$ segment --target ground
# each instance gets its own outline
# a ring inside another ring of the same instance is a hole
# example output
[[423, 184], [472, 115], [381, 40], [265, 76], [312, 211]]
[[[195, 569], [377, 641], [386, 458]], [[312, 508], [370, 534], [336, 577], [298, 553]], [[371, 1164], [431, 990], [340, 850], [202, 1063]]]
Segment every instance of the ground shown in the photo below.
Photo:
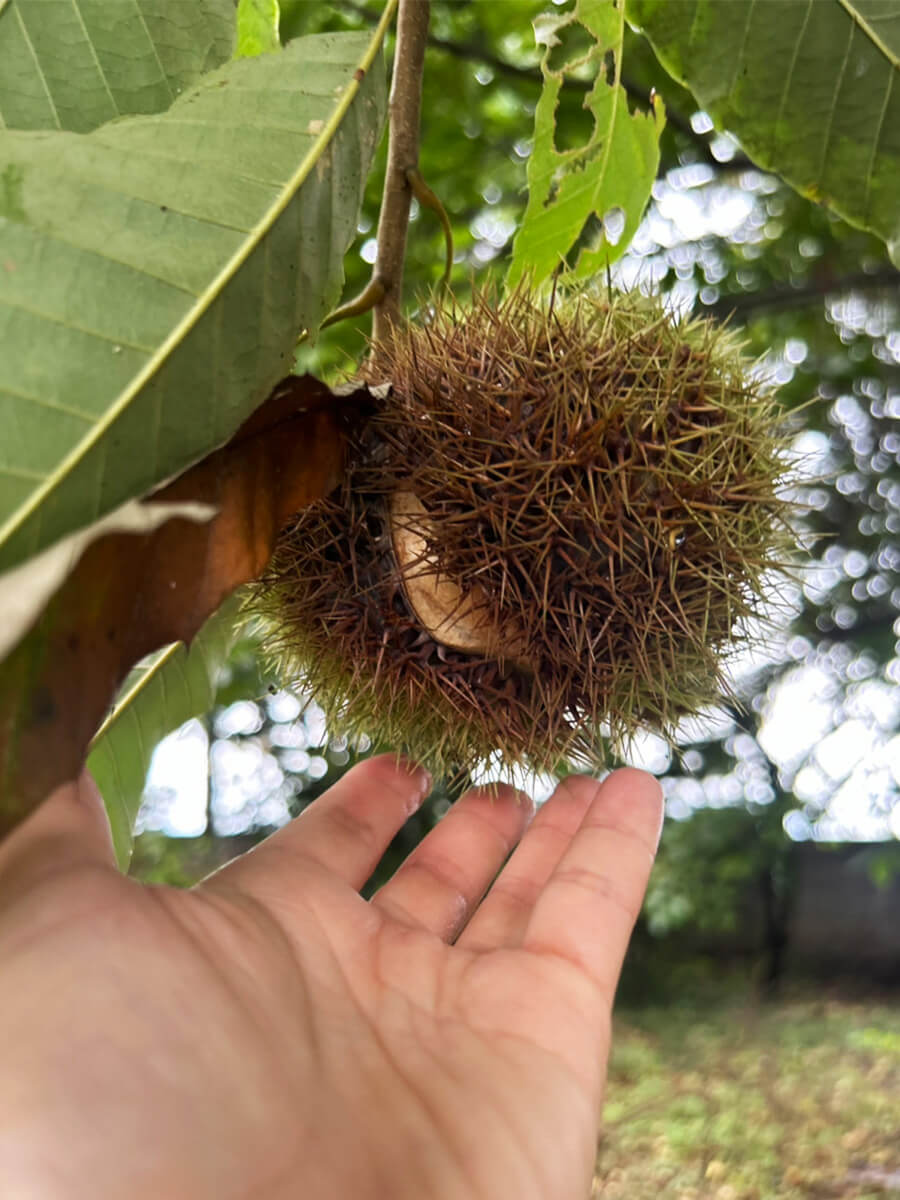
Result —
[[759, 1003], [752, 987], [733, 987], [722, 997], [618, 1011], [594, 1193], [606, 1200], [779, 1200], [900, 1196], [900, 994], [863, 1001], [810, 985], [790, 987], [776, 1002]]

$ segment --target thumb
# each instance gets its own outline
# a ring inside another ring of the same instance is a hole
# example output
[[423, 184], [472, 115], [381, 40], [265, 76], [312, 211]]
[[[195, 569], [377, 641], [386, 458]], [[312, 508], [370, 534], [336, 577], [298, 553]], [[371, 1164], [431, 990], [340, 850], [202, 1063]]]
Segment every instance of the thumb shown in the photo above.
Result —
[[79, 778], [59, 787], [20, 825], [0, 843], [0, 887], [4, 893], [15, 882], [16, 887], [34, 884], [49, 876], [81, 866], [90, 866], [116, 869], [115, 856], [109, 824], [99, 791], [88, 771], [84, 770]]

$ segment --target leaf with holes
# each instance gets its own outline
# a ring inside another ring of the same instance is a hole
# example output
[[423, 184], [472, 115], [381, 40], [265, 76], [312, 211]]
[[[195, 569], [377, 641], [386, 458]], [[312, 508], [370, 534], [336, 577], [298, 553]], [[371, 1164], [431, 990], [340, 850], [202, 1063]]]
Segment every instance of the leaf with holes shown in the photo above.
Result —
[[61, 4], [48, 4], [48, 0], [10, 0], [5, 6], [0, 2], [0, 125], [10, 129], [51, 129], [87, 132], [117, 117], [164, 112], [181, 93], [195, 84], [204, 73], [221, 65], [231, 57], [235, 38], [234, 0], [120, 0], [74, 0]]
[[280, 49], [279, 25], [280, 21], [280, 9], [278, 0], [239, 0], [238, 11], [238, 42], [235, 57], [251, 57]]
[[[625, 0], [578, 0], [573, 12], [557, 16], [543, 16], [535, 21], [535, 38], [545, 49], [542, 65], [544, 84], [535, 114], [534, 145], [528, 164], [529, 199], [521, 227], [515, 239], [508, 283], [512, 287], [527, 273], [537, 285], [568, 259], [577, 277], [587, 277], [606, 267], [623, 253], [637, 228], [650, 194], [659, 163], [658, 141], [664, 122], [663, 104], [656, 98], [651, 113], [631, 113], [620, 78], [624, 32]], [[556, 144], [556, 107], [567, 73], [595, 72], [595, 83], [583, 102], [592, 119], [593, 130], [584, 144], [562, 150]]]
[[748, 0], [695, 0], [674, 4], [666, 0], [629, 0], [628, 15], [645, 32], [664, 66], [674, 78], [686, 85], [719, 126], [733, 133], [756, 163], [777, 173], [800, 192], [831, 207], [852, 224], [870, 230], [886, 241], [895, 264], [900, 265], [900, 2], [896, 0], [780, 0], [777, 7]]
[[343, 256], [354, 236], [364, 181], [380, 135], [385, 107], [384, 71], [378, 52], [384, 21], [374, 34], [319, 35], [294, 41], [281, 53], [237, 61], [209, 74], [162, 115], [113, 122], [89, 134], [0, 131], [0, 456], [0, 569], [10, 567], [170, 477], [225, 441], [288, 369], [299, 329], [315, 330], [341, 290]]

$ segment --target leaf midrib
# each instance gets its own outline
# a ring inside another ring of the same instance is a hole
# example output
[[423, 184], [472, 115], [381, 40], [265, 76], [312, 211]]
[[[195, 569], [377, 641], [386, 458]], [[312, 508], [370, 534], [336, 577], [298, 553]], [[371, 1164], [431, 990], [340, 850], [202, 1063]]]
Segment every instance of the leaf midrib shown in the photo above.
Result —
[[27, 520], [37, 512], [59, 484], [88, 452], [100, 443], [109, 430], [165, 363], [171, 354], [206, 313], [227, 284], [237, 273], [286, 209], [337, 132], [346, 113], [355, 98], [380, 46], [398, 0], [389, 0], [360, 64], [360, 70], [349, 80], [329, 118], [293, 174], [281, 187], [279, 197], [222, 268], [128, 386], [85, 436], [62, 460], [41, 486], [30, 495], [27, 501], [0, 526], [0, 545], [4, 544]]
[[89, 744], [88, 753], [96, 746], [108, 729], [130, 706], [135, 699], [150, 683], [165, 663], [169, 661], [184, 643], [179, 640], [154, 653], [153, 660], [128, 690], [117, 697], [116, 701]]
[[850, 0], [837, 0], [839, 6], [845, 10], [850, 18], [863, 32], [869, 38], [873, 44], [884, 56], [894, 69], [900, 69], [900, 60], [883, 41], [869, 23]]

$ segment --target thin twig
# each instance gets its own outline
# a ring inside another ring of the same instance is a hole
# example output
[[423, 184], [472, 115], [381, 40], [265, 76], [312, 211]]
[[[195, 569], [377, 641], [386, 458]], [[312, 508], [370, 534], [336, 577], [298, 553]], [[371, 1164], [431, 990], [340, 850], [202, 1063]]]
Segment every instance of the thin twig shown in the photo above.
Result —
[[377, 234], [377, 255], [373, 277], [384, 286], [384, 295], [374, 310], [373, 334], [377, 342], [389, 337], [391, 326], [399, 320], [403, 273], [410, 205], [412, 195], [407, 173], [417, 167], [422, 84], [431, 0], [400, 0], [397, 22], [397, 35], [389, 110], [389, 144], [384, 190]]
[[729, 316], [740, 322], [746, 320], [753, 313], [766, 310], [782, 310], [801, 307], [823, 300], [826, 296], [845, 294], [852, 291], [881, 291], [900, 299], [900, 273], [893, 266], [885, 266], [873, 271], [856, 271], [843, 276], [829, 276], [796, 286], [786, 283], [775, 284], [769, 288], [753, 292], [730, 294], [721, 297], [711, 305], [697, 308], [704, 314], [723, 319]]
[[454, 259], [454, 246], [451, 222], [447, 213], [439, 198], [427, 184], [418, 169], [414, 168], [406, 173], [414, 195], [421, 205], [430, 209], [437, 214], [441, 224], [445, 240], [445, 268], [439, 286], [440, 290], [449, 287]]

